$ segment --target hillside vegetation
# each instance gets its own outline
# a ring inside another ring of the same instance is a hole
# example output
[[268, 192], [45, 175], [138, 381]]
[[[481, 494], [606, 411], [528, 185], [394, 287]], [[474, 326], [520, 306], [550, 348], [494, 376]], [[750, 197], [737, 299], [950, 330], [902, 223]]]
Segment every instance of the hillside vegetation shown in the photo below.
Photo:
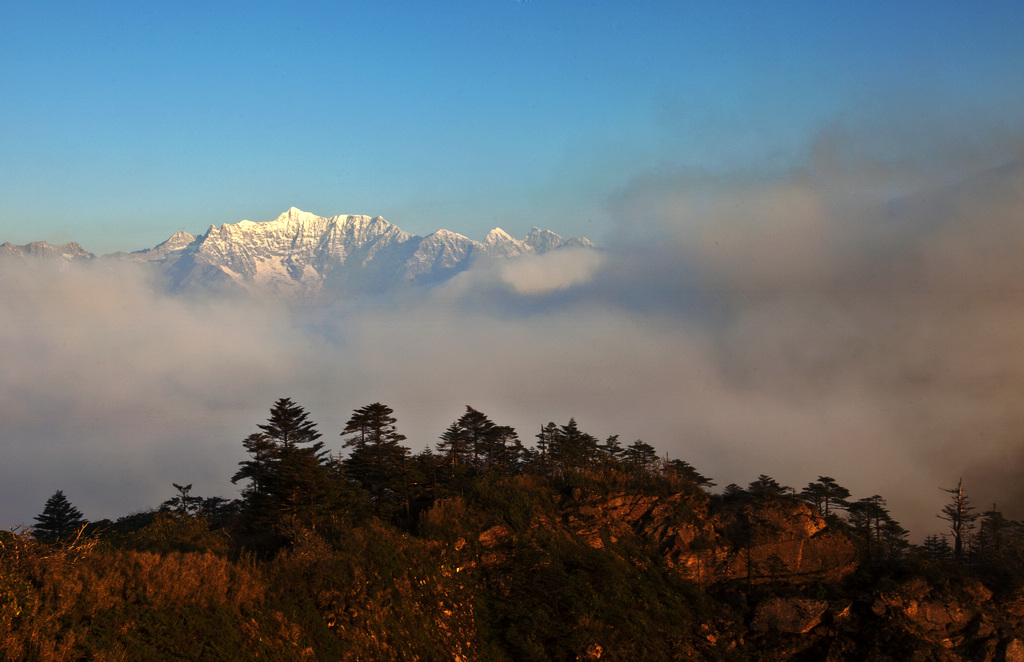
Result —
[[941, 515], [951, 524], [949, 538], [934, 535], [915, 547], [877, 495], [856, 500], [826, 475], [798, 492], [762, 475], [746, 487], [731, 485], [712, 495], [713, 483], [685, 461], [663, 461], [642, 440], [623, 447], [615, 437], [600, 442], [570, 423], [544, 427], [532, 448], [472, 407], [443, 433], [436, 448], [411, 456], [389, 408], [377, 402], [356, 410], [344, 432], [346, 452], [329, 454], [303, 408], [285, 398], [276, 402], [266, 423], [241, 443], [247, 454], [234, 478], [242, 486], [240, 500], [197, 497], [186, 484], [156, 510], [88, 524], [59, 491], [48, 501], [33, 530], [0, 535], [0, 655], [12, 660], [1015, 660], [1024, 655], [1024, 573], [1018, 527], [993, 511], [977, 516], [958, 487]]

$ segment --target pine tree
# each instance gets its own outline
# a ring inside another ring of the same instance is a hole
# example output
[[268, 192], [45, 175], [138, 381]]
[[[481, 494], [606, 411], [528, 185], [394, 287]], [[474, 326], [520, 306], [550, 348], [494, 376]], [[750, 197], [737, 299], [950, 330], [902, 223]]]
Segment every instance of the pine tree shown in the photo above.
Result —
[[834, 509], [839, 508], [845, 509], [848, 505], [846, 501], [850, 496], [850, 491], [846, 488], [839, 485], [834, 478], [827, 476], [819, 476], [817, 481], [809, 483], [799, 494], [802, 498], [815, 506], [823, 518], [828, 519]]
[[748, 490], [752, 496], [759, 497], [775, 497], [786, 496], [792, 491], [789, 487], [782, 485], [776, 480], [770, 476], [761, 473], [757, 479], [749, 484]]
[[569, 469], [585, 469], [598, 452], [598, 440], [591, 435], [581, 430], [574, 418], [570, 418], [568, 423], [559, 427], [556, 431], [553, 457], [557, 465], [561, 467], [563, 472]]
[[391, 408], [378, 401], [355, 410], [341, 436], [349, 436], [344, 445], [352, 450], [343, 463], [350, 477], [367, 489], [379, 515], [393, 514], [394, 506], [404, 501], [408, 511], [407, 460], [409, 449], [399, 443], [407, 438], [396, 430], [396, 419]]
[[638, 439], [624, 449], [622, 455], [624, 461], [633, 473], [641, 474], [648, 473], [653, 466], [657, 463], [658, 459], [657, 453], [653, 446], [643, 441]]
[[955, 564], [961, 564], [964, 553], [964, 544], [968, 538], [974, 522], [978, 517], [963, 490], [961, 478], [955, 488], [939, 488], [952, 495], [951, 501], [943, 508], [938, 517], [949, 522], [953, 540], [953, 556]]
[[76, 532], [87, 523], [80, 511], [72, 505], [61, 490], [57, 490], [46, 502], [42, 513], [34, 518], [38, 524], [32, 529], [33, 536], [40, 540], [48, 542], [54, 542], [66, 539]]
[[453, 476], [458, 466], [467, 464], [470, 451], [468, 440], [465, 431], [456, 420], [443, 432], [437, 445], [438, 452], [444, 456]]
[[498, 470], [507, 475], [512, 475], [519, 472], [526, 451], [514, 427], [495, 425], [488, 463], [490, 469]]
[[458, 425], [463, 431], [473, 457], [473, 468], [477, 470], [489, 468], [493, 463], [495, 446], [497, 438], [497, 426], [483, 413], [467, 405], [465, 414], [458, 420]]
[[542, 476], [553, 477], [557, 469], [555, 459], [559, 452], [558, 441], [558, 427], [554, 422], [550, 422], [542, 427], [540, 431], [536, 436], [537, 442], [536, 446], [535, 461]]
[[271, 409], [267, 422], [258, 426], [262, 432], [252, 434], [242, 442], [251, 459], [240, 462], [240, 468], [232, 478], [232, 482], [249, 481], [242, 491], [244, 501], [243, 514], [250, 530], [267, 529], [281, 531], [295, 523], [313, 528], [326, 519], [339, 507], [327, 465], [328, 459], [320, 434], [304, 409], [289, 398], [279, 398]]
[[191, 495], [192, 484], [184, 485], [180, 485], [176, 483], [171, 484], [178, 492], [178, 494], [162, 503], [161, 510], [171, 511], [181, 516], [191, 515], [197, 512], [201, 509], [203, 502], [201, 497]]
[[906, 535], [905, 530], [901, 536], [894, 527], [888, 527], [888, 523], [893, 521], [886, 506], [886, 500], [879, 495], [874, 495], [859, 500], [849, 505], [849, 521], [854, 530], [860, 537], [865, 547], [866, 557], [870, 560], [878, 560], [882, 551], [889, 548], [891, 543], [896, 544], [895, 539]]
[[996, 563], [1000, 562], [1012, 546], [1010, 542], [1012, 522], [1004, 517], [994, 503], [992, 509], [983, 513], [979, 523], [979, 529], [976, 539], [977, 554], [981, 562]]
[[610, 435], [604, 442], [599, 444], [597, 448], [600, 453], [605, 465], [613, 467], [617, 465], [624, 450], [619, 440], [619, 435]]
[[700, 488], [710, 488], [715, 486], [714, 482], [701, 474], [690, 464], [683, 460], [676, 459], [665, 462], [664, 469], [665, 473], [680, 476], [692, 482]]
[[924, 539], [922, 546], [922, 550], [929, 559], [936, 562], [944, 562], [952, 559], [952, 549], [944, 536], [937, 534], [931, 534]]

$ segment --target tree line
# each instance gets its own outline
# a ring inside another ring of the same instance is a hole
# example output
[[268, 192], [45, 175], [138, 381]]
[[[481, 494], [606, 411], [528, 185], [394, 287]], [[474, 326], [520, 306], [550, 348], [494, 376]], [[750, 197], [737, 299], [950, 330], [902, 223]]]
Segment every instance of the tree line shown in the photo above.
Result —
[[[464, 494], [481, 478], [528, 474], [566, 485], [596, 478], [642, 489], [658, 485], [709, 492], [716, 484], [684, 460], [661, 458], [654, 447], [640, 439], [624, 445], [615, 434], [602, 441], [581, 429], [573, 418], [561, 425], [551, 422], [540, 427], [531, 448], [523, 444], [515, 428], [495, 423], [484, 413], [467, 405], [464, 413], [441, 433], [436, 443], [415, 454], [403, 443], [392, 408], [377, 401], [354, 410], [341, 433], [343, 451], [331, 454], [307, 411], [288, 397], [275, 401], [265, 422], [241, 442], [246, 455], [230, 481], [240, 485], [240, 499], [192, 496], [191, 485], [172, 484], [178, 493], [160, 505], [160, 511], [230, 525], [250, 546], [274, 549], [304, 528], [325, 533], [371, 516], [414, 530], [420, 514], [439, 499]], [[977, 514], [962, 485], [944, 489], [951, 497], [938, 516], [948, 524], [948, 532], [929, 535], [920, 546], [908, 543], [909, 532], [893, 518], [882, 495], [856, 499], [831, 476], [820, 476], [798, 491], [762, 474], [745, 488], [733, 483], [711, 497], [723, 503], [760, 499], [799, 499], [811, 505], [830, 526], [844, 530], [859, 546], [867, 563], [896, 563], [912, 558], [931, 563], [950, 563], [1024, 575], [1024, 524], [1006, 519], [996, 508]], [[81, 532], [87, 521], [59, 489], [48, 499], [31, 532], [40, 540], [63, 541]]]

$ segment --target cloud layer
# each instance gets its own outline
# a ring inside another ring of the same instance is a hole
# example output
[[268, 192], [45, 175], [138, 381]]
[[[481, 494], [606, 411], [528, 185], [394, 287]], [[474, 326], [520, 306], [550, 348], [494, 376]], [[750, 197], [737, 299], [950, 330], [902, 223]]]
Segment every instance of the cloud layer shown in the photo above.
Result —
[[916, 537], [938, 530], [942, 491], [961, 476], [979, 507], [996, 501], [1010, 517], [1024, 517], [1024, 493], [1017, 485], [1024, 440], [1024, 166], [1011, 146], [987, 157], [947, 158], [942, 169], [903, 158], [869, 158], [832, 133], [824, 134], [800, 172], [717, 176], [685, 169], [634, 179], [610, 203], [617, 224], [602, 254], [584, 251], [480, 264], [439, 287], [412, 296], [344, 302], [327, 309], [296, 311], [279, 302], [173, 298], [155, 294], [143, 274], [128, 266], [92, 265], [60, 270], [0, 264], [0, 346], [5, 361], [0, 377], [0, 524], [28, 524], [54, 489], [62, 489], [89, 518], [114, 517], [155, 505], [172, 494], [171, 482], [191, 482], [200, 496], [237, 494], [229, 479], [243, 455], [240, 441], [256, 429], [276, 397], [289, 396], [307, 408], [334, 449], [351, 410], [377, 400], [390, 404], [414, 451], [431, 443], [469, 404], [516, 428], [527, 443], [543, 423], [574, 418], [593, 435], [643, 439], [671, 457], [685, 458], [720, 484], [749, 482], [762, 472], [798, 488], [820, 475], [831, 475], [860, 497], [881, 494]]

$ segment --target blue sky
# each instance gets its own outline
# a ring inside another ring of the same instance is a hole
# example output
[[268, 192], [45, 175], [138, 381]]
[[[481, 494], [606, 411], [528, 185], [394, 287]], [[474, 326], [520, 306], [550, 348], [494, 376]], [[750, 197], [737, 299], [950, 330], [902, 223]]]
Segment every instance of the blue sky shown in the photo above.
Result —
[[[95, 253], [151, 247], [181, 228], [198, 234], [214, 223], [272, 219], [291, 205], [323, 215], [351, 213], [379, 214], [410, 232], [425, 234], [443, 226], [478, 239], [493, 225], [521, 236], [534, 225], [601, 240], [612, 223], [609, 200], [632, 181], [659, 171], [684, 169], [763, 176], [805, 167], [817, 136], [838, 125], [884, 136], [925, 125], [971, 138], [974, 131], [1018, 134], [1024, 99], [1024, 3], [884, 2], [633, 2], [594, 0], [440, 0], [431, 2], [277, 3], [3, 2], [0, 11], [0, 241], [76, 240]], [[870, 148], [877, 159], [892, 147], [895, 160], [941, 137], [922, 130], [916, 139], [895, 147], [883, 138]]]

